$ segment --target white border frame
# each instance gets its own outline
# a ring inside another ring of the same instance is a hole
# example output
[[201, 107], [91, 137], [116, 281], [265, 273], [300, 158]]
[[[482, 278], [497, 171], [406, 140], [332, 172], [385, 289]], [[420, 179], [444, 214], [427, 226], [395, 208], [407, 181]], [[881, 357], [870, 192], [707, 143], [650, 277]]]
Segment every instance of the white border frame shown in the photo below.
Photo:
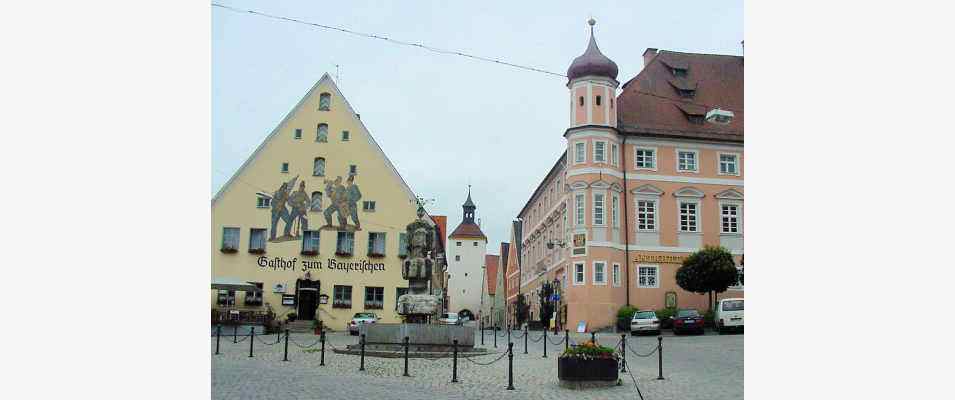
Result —
[[[702, 202], [700, 198], [690, 197], [677, 197], [676, 220], [676, 230], [678, 234], [703, 234], [703, 226]], [[683, 231], [680, 222], [681, 210], [680, 203], [696, 203], [696, 209], [697, 225], [696, 223], [697, 231]]]
[[[611, 278], [610, 280], [613, 287], [621, 287], [622, 279], [622, 274], [621, 263], [612, 263], [611, 270]], [[614, 277], [617, 277], [616, 281], [615, 282]], [[614, 271], [618, 271], [615, 274]]]
[[[688, 173], [699, 174], [701, 170], [701, 166], [700, 151], [697, 149], [675, 148], [675, 171], [678, 173]], [[695, 170], [680, 170], [680, 160], [679, 153], [684, 152], [694, 153], [695, 163]]]
[[[719, 234], [723, 236], [743, 236], [743, 206], [742, 201], [734, 200], [720, 200], [718, 203], [719, 225]], [[724, 232], [722, 222], [722, 207], [725, 205], [732, 205], [737, 207], [737, 220], [738, 232]]]
[[[741, 176], [741, 154], [733, 152], [717, 152], [716, 161], [716, 169], [717, 175], [730, 176]], [[721, 155], [731, 155], [735, 157], [736, 161], [736, 174], [728, 173], [721, 173], [721, 161], [720, 159]]]
[[[607, 212], [608, 208], [607, 206], [608, 194], [606, 190], [591, 190], [592, 220], [591, 226], [596, 227], [606, 227], [608, 218]], [[603, 210], [602, 223], [597, 224], [596, 203], [597, 205], [596, 198], [599, 195], [603, 196]]]
[[[573, 151], [571, 159], [571, 165], [587, 164], [587, 159], [586, 155], [588, 154], [587, 147], [587, 142], [586, 138], [581, 140], [576, 140], [572, 142], [572, 149]], [[584, 157], [583, 161], [577, 161], [577, 147], [576, 149], [577, 144], [583, 144], [584, 149], [583, 153]]]
[[[591, 262], [592, 266], [592, 285], [597, 286], [607, 286], [608, 282], [608, 265], [607, 261], [603, 260], [594, 260]], [[597, 273], [596, 275], [597, 270], [596, 267], [598, 263], [603, 265], [604, 269], [603, 273], [604, 279], [601, 283], [596, 280]]]
[[[659, 151], [657, 147], [635, 145], [634, 148], [633, 163], [634, 161], [634, 170], [658, 171], [659, 161]], [[637, 166], [637, 150], [649, 150], [653, 151], [653, 168], [642, 167]]]
[[[571, 263], [574, 270], [573, 275], [573, 279], [572, 286], [586, 286], [586, 262], [582, 261]], [[582, 270], [583, 276], [580, 282], [577, 281], [577, 267], [578, 265], [582, 266]]]
[[[660, 203], [659, 198], [648, 198], [650, 197], [645, 195], [643, 196], [639, 196], [634, 199], [635, 203], [635, 231], [639, 232], [656, 233], [660, 232], [660, 224], [659, 209]], [[654, 229], [641, 229], [639, 226], [639, 215], [640, 217], [639, 204], [640, 201], [646, 201], [654, 203], [654, 210], [653, 214], [654, 220]]]
[[[607, 158], [610, 165], [615, 167], [619, 166], [620, 162], [620, 144], [616, 142], [608, 142], [608, 155], [611, 156]], [[613, 150], [614, 146], [616, 146], [616, 151]]]
[[[661, 268], [659, 264], [637, 264], [635, 273], [636, 279], [636, 284], [637, 288], [660, 288], [660, 284]], [[641, 267], [650, 267], [655, 268], [656, 272], [656, 286], [644, 286], [640, 284], [640, 271], [639, 273]]]

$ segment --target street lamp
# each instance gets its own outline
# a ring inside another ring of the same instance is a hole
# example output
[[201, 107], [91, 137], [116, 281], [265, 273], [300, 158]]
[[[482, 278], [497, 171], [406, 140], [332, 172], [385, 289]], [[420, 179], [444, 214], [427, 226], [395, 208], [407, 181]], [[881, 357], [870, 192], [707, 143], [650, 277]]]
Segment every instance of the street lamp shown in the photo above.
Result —
[[566, 244], [561, 240], [556, 240], [556, 241], [552, 239], [546, 243], [547, 248], [551, 250], [553, 249], [555, 245], [561, 247], [561, 248], [565, 247]]

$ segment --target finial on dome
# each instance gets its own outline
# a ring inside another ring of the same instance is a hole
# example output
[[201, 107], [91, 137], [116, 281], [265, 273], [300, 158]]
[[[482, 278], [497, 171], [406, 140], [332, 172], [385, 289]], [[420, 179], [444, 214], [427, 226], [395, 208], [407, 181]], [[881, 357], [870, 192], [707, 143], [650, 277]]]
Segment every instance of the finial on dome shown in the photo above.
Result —
[[592, 28], [596, 23], [595, 19], [591, 17], [587, 22]]

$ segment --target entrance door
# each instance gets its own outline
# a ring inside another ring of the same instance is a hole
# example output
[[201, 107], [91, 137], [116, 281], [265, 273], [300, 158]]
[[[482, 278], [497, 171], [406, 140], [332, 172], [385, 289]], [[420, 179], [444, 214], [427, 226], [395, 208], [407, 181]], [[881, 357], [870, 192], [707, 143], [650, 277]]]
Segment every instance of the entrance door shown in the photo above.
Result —
[[313, 320], [315, 317], [317, 302], [317, 295], [318, 291], [314, 288], [299, 288], [298, 299], [298, 318], [302, 320]]

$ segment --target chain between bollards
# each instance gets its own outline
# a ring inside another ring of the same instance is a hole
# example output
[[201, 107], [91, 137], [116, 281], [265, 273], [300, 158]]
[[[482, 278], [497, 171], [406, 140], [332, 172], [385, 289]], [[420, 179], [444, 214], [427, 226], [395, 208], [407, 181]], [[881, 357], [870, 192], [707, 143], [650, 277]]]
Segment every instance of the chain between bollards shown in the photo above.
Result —
[[321, 335], [320, 340], [321, 338], [321, 351], [320, 366], [324, 366], [325, 364], [325, 351], [326, 333], [324, 329], [322, 329]]
[[626, 369], [626, 346], [627, 334], [625, 333], [621, 335], [621, 345], [622, 351], [621, 349], [622, 361], [622, 367], [621, 371], [623, 372], [627, 372]]
[[289, 329], [285, 329], [285, 339], [284, 352], [284, 356], [283, 361], [289, 361], [288, 358], [288, 353], [289, 333]]
[[361, 346], [360, 355], [360, 366], [359, 371], [365, 371], [364, 365], [365, 351], [365, 334], [362, 334], [360, 340], [360, 348]]
[[404, 339], [404, 371], [403, 376], [410, 376], [408, 372], [408, 367], [409, 345], [409, 338], [407, 335]]
[[528, 354], [528, 330], [526, 326], [525, 325], [524, 334], [524, 354]]
[[513, 384], [513, 343], [508, 343], [508, 357], [509, 361], [508, 366], [508, 385], [507, 390], [515, 390]]
[[220, 346], [221, 326], [221, 323], [220, 325], [217, 325], [216, 340], [216, 350], [215, 354], [218, 355], [220, 354], [219, 348]]
[[250, 345], [249, 358], [253, 357], [254, 337], [255, 326], [253, 325], [250, 330]]
[[662, 336], [658, 336], [658, 376], [657, 380], [663, 380], [664, 378], [662, 372], [662, 361], [663, 355], [662, 340]]
[[457, 377], [457, 370], [458, 348], [458, 340], [454, 338], [453, 343], [453, 361], [452, 378], [451, 382], [455, 383], [458, 382]]

